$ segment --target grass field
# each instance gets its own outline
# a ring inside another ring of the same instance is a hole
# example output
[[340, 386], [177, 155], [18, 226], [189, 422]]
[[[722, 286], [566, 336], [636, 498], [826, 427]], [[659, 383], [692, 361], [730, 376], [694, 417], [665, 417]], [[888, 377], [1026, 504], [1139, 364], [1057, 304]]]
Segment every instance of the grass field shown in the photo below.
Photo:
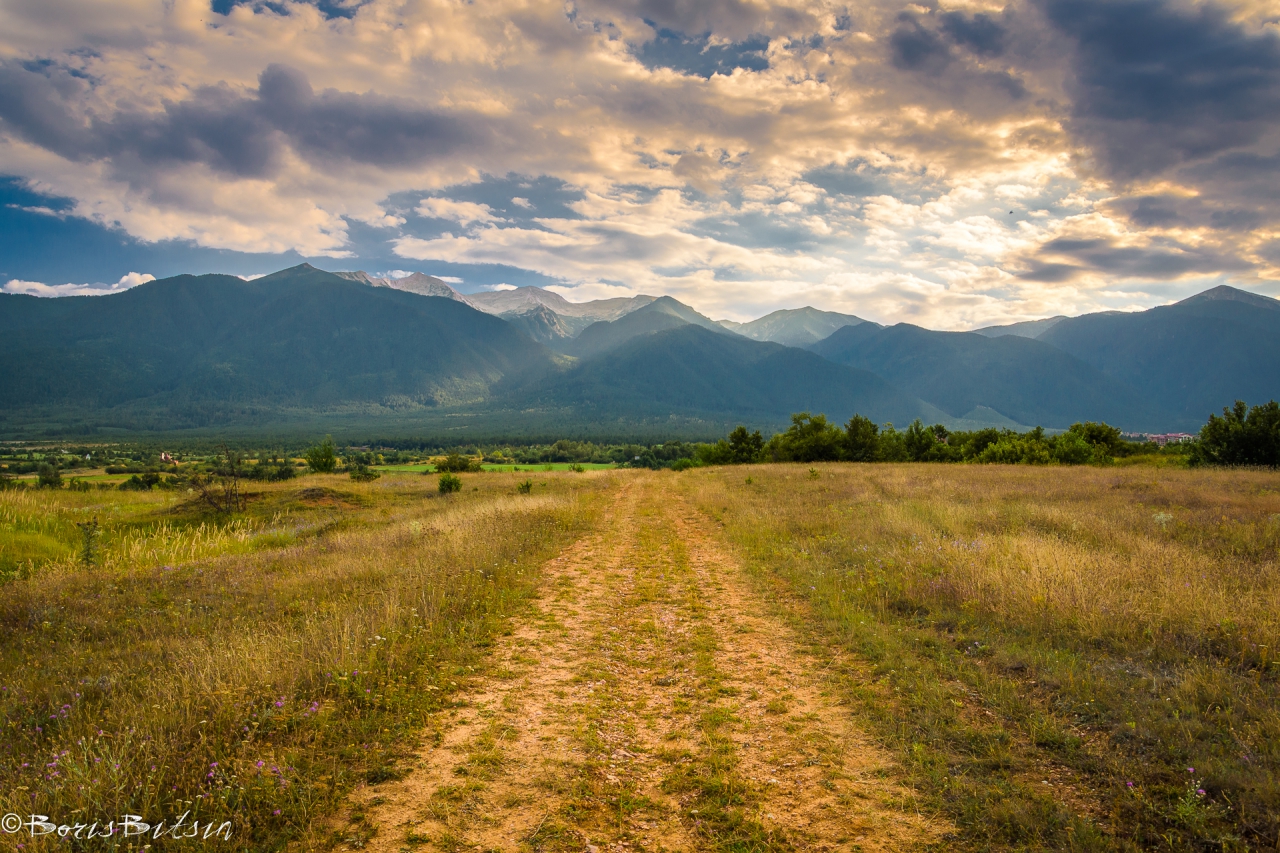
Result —
[[[587, 463], [537, 463], [524, 465], [518, 464], [505, 464], [483, 463], [482, 467], [485, 472], [524, 472], [552, 471], [603, 470], [615, 468], [615, 464]], [[402, 473], [432, 473], [436, 470], [434, 464], [420, 463], [421, 464], [379, 466], [375, 469], [381, 472]]]
[[1259, 472], [981, 466], [776, 466], [703, 473], [686, 481], [701, 508], [721, 520], [754, 577], [827, 657], [848, 667], [846, 695], [858, 715], [894, 750], [933, 807], [953, 818], [967, 847], [984, 848], [1273, 850], [1280, 830], [1280, 700], [1275, 653], [1280, 640], [1280, 474]]
[[[1280, 473], [1139, 468], [833, 464], [539, 474], [530, 495], [516, 492], [525, 473], [464, 474], [462, 492], [442, 498], [433, 477], [386, 476], [369, 484], [330, 474], [250, 487], [248, 510], [231, 518], [207, 515], [183, 492], [0, 490], [0, 811], [69, 821], [134, 814], [234, 824], [236, 850], [576, 850], [625, 844], [628, 849], [1275, 850], [1280, 839], [1280, 562]], [[84, 564], [82, 523], [99, 521], [92, 565]], [[51, 836], [26, 841], [23, 853], [69, 847]], [[96, 840], [71, 849], [127, 849]]]
[[[6, 582], [0, 606], [0, 704], [6, 724], [0, 756], [0, 812], [45, 814], [61, 820], [134, 814], [235, 822], [238, 849], [276, 849], [332, 810], [354, 783], [390, 776], [432, 712], [447, 704], [481, 663], [484, 648], [536, 586], [539, 565], [590, 526], [598, 492], [610, 482], [601, 476], [553, 478], [529, 495], [516, 495], [514, 477], [464, 476], [464, 492], [441, 499], [433, 481], [395, 478], [357, 485], [344, 477], [315, 476], [281, 486], [259, 487], [246, 515], [228, 520], [206, 518], [172, 493], [0, 491], [0, 546], [21, 552], [27, 569]], [[97, 516], [104, 527], [98, 566], [82, 567], [75, 558], [75, 521]], [[46, 837], [27, 850], [66, 846]]]

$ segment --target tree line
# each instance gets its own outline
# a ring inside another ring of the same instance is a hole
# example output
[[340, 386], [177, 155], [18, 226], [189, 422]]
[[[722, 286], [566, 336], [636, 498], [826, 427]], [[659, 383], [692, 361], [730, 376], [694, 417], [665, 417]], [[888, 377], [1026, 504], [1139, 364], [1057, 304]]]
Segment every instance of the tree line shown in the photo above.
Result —
[[[1050, 435], [1041, 427], [1022, 433], [1007, 429], [989, 428], [971, 431], [952, 431], [940, 424], [925, 426], [918, 418], [904, 430], [879, 425], [856, 413], [843, 427], [828, 421], [824, 415], [801, 412], [792, 415], [790, 428], [765, 440], [759, 431], [751, 432], [741, 425], [717, 443], [696, 446], [686, 464], [672, 464], [674, 468], [764, 462], [812, 462], [835, 461], [876, 462], [955, 462], [1048, 465], [1107, 464], [1121, 457], [1162, 452], [1154, 443], [1126, 441], [1119, 429], [1104, 423], [1078, 422], [1062, 433]], [[1195, 440], [1166, 451], [1185, 455], [1188, 465], [1280, 467], [1280, 405], [1274, 401], [1251, 407], [1239, 400], [1232, 408], [1224, 408], [1222, 416], [1212, 415]]]

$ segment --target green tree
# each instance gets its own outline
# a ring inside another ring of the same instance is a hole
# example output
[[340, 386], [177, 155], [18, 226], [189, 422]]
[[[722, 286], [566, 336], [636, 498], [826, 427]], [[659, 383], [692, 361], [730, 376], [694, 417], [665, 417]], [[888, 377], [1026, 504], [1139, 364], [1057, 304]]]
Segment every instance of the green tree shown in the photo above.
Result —
[[849, 421], [845, 428], [845, 447], [848, 458], [853, 461], [864, 462], [876, 461], [879, 457], [879, 427], [868, 418], [855, 414]]
[[763, 437], [759, 431], [749, 433], [744, 426], [739, 425], [728, 435], [728, 442], [730, 461], [734, 464], [746, 464], [759, 461], [765, 444]]
[[844, 434], [838, 427], [829, 423], [824, 414], [812, 415], [807, 411], [791, 415], [792, 424], [785, 433], [775, 436], [770, 442], [771, 454], [776, 461], [791, 461], [810, 462], [839, 460], [843, 454]]
[[304, 455], [305, 460], [310, 470], [316, 473], [331, 473], [336, 469], [337, 463], [335, 448], [332, 438], [326, 435], [324, 441], [319, 445], [309, 448]]
[[940, 425], [933, 427], [925, 427], [917, 417], [909, 426], [904, 435], [904, 444], [908, 457], [913, 461], [926, 461], [932, 457], [937, 446], [941, 442], [937, 431], [941, 430], [943, 435], [947, 434], [945, 428]]
[[439, 477], [438, 484], [438, 489], [441, 494], [448, 494], [461, 491], [462, 485], [462, 479], [451, 473], [444, 473]]
[[1077, 422], [1070, 427], [1067, 434], [1077, 436], [1091, 448], [1091, 461], [1100, 463], [1109, 462], [1114, 457], [1122, 453], [1125, 443], [1118, 428], [1099, 422]]
[[44, 488], [60, 488], [62, 484], [60, 472], [57, 466], [44, 461], [38, 466], [37, 473], [38, 486]]
[[1231, 409], [1224, 408], [1222, 416], [1211, 415], [1209, 420], [1201, 430], [1199, 440], [1193, 448], [1189, 461], [1194, 465], [1248, 465], [1280, 467], [1280, 404], [1273, 400], [1267, 403], [1249, 408], [1244, 401], [1236, 401]]

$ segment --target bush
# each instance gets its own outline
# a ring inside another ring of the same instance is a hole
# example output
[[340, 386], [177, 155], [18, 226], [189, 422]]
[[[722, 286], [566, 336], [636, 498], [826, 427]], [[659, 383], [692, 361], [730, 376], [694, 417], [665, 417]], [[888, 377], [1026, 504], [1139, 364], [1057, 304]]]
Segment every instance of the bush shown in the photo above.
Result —
[[670, 466], [671, 470], [676, 471], [683, 471], [692, 468], [697, 467], [697, 463], [694, 460], [686, 458], [674, 460]]
[[527, 479], [524, 481], [517, 484], [517, 492], [520, 494], [530, 494], [532, 490], [533, 484], [532, 480]]
[[443, 473], [439, 478], [438, 485], [438, 489], [441, 494], [448, 494], [461, 491], [462, 485], [462, 479], [451, 473]]
[[370, 482], [376, 480], [381, 476], [379, 472], [370, 468], [364, 464], [357, 464], [350, 469], [349, 474], [351, 480], [358, 482]]
[[160, 479], [159, 475], [153, 472], [149, 472], [140, 476], [136, 474], [120, 484], [118, 489], [128, 491], [149, 491], [159, 483]]
[[327, 435], [322, 443], [307, 450], [304, 457], [310, 470], [316, 473], [331, 473], [336, 469], [337, 461], [335, 447], [331, 437]]
[[461, 455], [456, 452], [448, 455], [443, 459], [435, 463], [435, 473], [456, 473], [479, 472], [483, 470], [481, 462]]

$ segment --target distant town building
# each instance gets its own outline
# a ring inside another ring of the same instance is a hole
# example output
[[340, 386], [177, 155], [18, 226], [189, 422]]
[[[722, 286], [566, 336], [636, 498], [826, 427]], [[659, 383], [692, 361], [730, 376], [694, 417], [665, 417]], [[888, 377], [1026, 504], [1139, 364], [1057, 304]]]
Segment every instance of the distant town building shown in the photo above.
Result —
[[1132, 440], [1139, 440], [1152, 442], [1162, 447], [1168, 444], [1181, 443], [1194, 440], [1196, 436], [1191, 434], [1183, 433], [1167, 433], [1161, 434], [1139, 433], [1124, 433], [1122, 437]]

